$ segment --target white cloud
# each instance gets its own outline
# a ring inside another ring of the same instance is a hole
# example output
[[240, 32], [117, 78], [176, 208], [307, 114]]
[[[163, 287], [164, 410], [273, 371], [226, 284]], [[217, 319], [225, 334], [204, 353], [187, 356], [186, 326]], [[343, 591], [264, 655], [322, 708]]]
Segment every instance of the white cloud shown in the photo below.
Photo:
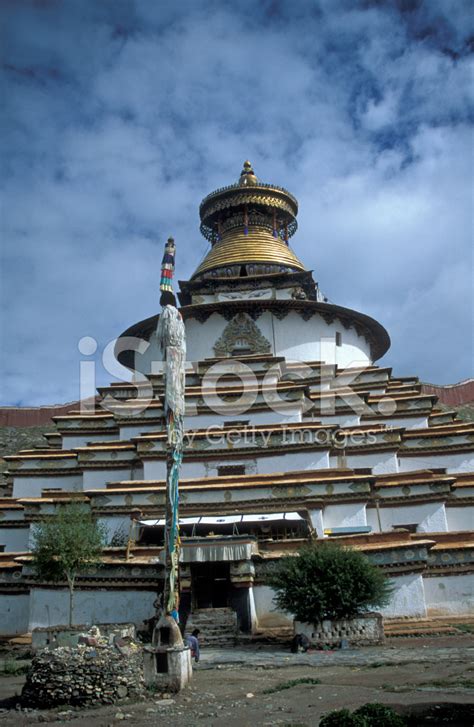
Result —
[[[157, 312], [159, 271], [163, 241], [172, 233], [178, 242], [178, 279], [191, 275], [208, 245], [199, 235], [198, 205], [208, 191], [237, 179], [242, 161], [249, 156], [262, 179], [287, 186], [300, 200], [300, 228], [292, 244], [333, 301], [360, 309], [386, 323], [394, 343], [387, 359], [398, 373], [418, 373], [433, 381], [452, 381], [470, 375], [467, 337], [472, 205], [469, 195], [472, 183], [469, 77], [473, 57], [466, 52], [468, 6], [459, 1], [451, 14], [438, 2], [403, 14], [390, 4], [365, 8], [352, 2], [240, 4], [231, 9], [211, 0], [176, 9], [171, 3], [126, 2], [107, 7], [85, 0], [70, 4], [10, 5], [6, 85], [8, 103], [4, 138], [5, 177], [3, 233], [6, 240], [3, 320], [8, 352], [4, 362], [7, 401], [29, 403], [62, 401], [77, 398], [78, 339], [87, 333], [105, 343], [135, 321]], [[443, 350], [455, 355], [441, 355], [433, 331], [439, 331]]]

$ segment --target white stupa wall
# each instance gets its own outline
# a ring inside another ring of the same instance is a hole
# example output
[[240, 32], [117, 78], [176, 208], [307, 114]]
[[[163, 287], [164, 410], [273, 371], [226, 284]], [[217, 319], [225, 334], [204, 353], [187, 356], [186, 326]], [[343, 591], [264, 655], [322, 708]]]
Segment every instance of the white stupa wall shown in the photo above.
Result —
[[385, 451], [361, 454], [346, 454], [342, 448], [339, 454], [330, 457], [330, 467], [337, 468], [337, 467], [360, 468], [372, 468], [373, 474], [386, 474], [398, 472], [398, 461], [396, 451]]
[[464, 574], [462, 575], [447, 575], [424, 578], [424, 585], [428, 616], [446, 615], [470, 614], [474, 613], [474, 574]]
[[0, 546], [4, 545], [4, 552], [23, 552], [28, 549], [29, 539], [29, 527], [17, 528], [13, 528], [9, 527], [0, 529]]
[[58, 489], [77, 492], [82, 490], [82, 473], [70, 475], [64, 474], [52, 476], [45, 475], [41, 476], [25, 477], [13, 477], [13, 491], [12, 495], [14, 498], [33, 497], [41, 497], [42, 488], [56, 488]]
[[399, 464], [400, 472], [406, 472], [430, 468], [446, 468], [447, 473], [473, 472], [474, 468], [474, 455], [472, 452], [460, 453], [451, 453], [447, 452], [446, 454], [439, 454], [433, 453], [407, 457], [399, 456]]
[[105, 468], [96, 470], [88, 469], [84, 470], [83, 475], [83, 490], [105, 488], [107, 483], [107, 482], [133, 479], [131, 468], [127, 468], [117, 469], [118, 468], [110, 469]]
[[448, 531], [448, 526], [446, 514], [446, 509], [443, 502], [430, 502], [419, 504], [410, 504], [406, 506], [396, 506], [392, 507], [380, 506], [378, 516], [376, 508], [367, 508], [367, 525], [371, 526], [373, 532], [380, 532], [379, 523], [379, 516], [382, 526], [382, 531], [389, 531], [398, 526], [412, 524], [417, 524], [417, 532], [444, 532]]
[[296, 423], [301, 422], [301, 408], [290, 409], [286, 412], [282, 411], [275, 411], [270, 408], [266, 410], [258, 411], [247, 410], [240, 414], [234, 414], [231, 416], [225, 416], [211, 412], [208, 414], [199, 414], [195, 416], [185, 416], [185, 429], [206, 429], [209, 427], [217, 427], [221, 426], [225, 423], [231, 423], [237, 420], [244, 420], [249, 422], [249, 425]]
[[[219, 466], [236, 465], [245, 465], [247, 474], [259, 474], [300, 470], [317, 470], [329, 467], [329, 450], [317, 450], [307, 452], [299, 452], [270, 456], [262, 456], [260, 452], [256, 452], [255, 457], [250, 457], [242, 453], [241, 457], [227, 456], [224, 450], [219, 459], [201, 460], [192, 460], [184, 458], [181, 467], [181, 478], [203, 478], [217, 475]], [[164, 460], [149, 459], [144, 461], [144, 478], [148, 480], [163, 479], [166, 473], [166, 465]]]
[[472, 506], [458, 506], [460, 507], [452, 506], [446, 508], [446, 517], [448, 525], [448, 530], [453, 532], [460, 531], [471, 531], [473, 528], [473, 510]]
[[[296, 311], [291, 311], [281, 321], [269, 311], [265, 311], [254, 323], [270, 345], [270, 354], [277, 356], [285, 356], [288, 361], [324, 361], [344, 368], [371, 365], [372, 361], [370, 346], [365, 338], [358, 335], [354, 328], [346, 329], [338, 319], [329, 324], [317, 313], [306, 322]], [[193, 318], [185, 320], [187, 353], [187, 361], [194, 362], [215, 357], [214, 346], [223, 333], [229, 322], [218, 313], [214, 313], [203, 323]], [[159, 370], [159, 363], [163, 359], [154, 333], [145, 352], [135, 356], [135, 369], [144, 374]], [[336, 346], [336, 333], [341, 334], [341, 346]]]
[[335, 505], [329, 505], [324, 508], [323, 515], [323, 523], [325, 529], [337, 527], [354, 527], [367, 525], [366, 510], [366, 504], [360, 503], [346, 503]]
[[129, 516], [125, 515], [119, 515], [117, 516], [104, 516], [98, 518], [99, 522], [105, 527], [107, 543], [110, 543], [114, 535], [118, 535], [128, 537], [130, 530], [130, 525], [131, 521]]
[[314, 510], [308, 510], [309, 516], [310, 516], [311, 524], [315, 531], [318, 537], [324, 537], [324, 529], [323, 520], [322, 509], [316, 509]]
[[385, 618], [390, 618], [402, 616], [411, 617], [426, 617], [426, 610], [424, 586], [424, 580], [421, 574], [411, 574], [403, 575], [390, 579], [390, 582], [393, 587], [390, 603], [384, 608], [379, 610]]
[[[153, 602], [156, 597], [156, 591], [136, 590], [95, 589], [89, 591], [76, 589], [74, 599], [75, 600], [73, 624], [126, 623], [130, 622], [139, 623], [154, 613]], [[28, 630], [35, 628], [68, 623], [69, 617], [69, 591], [65, 589], [50, 589], [34, 588], [30, 595], [29, 626]]]
[[73, 449], [77, 447], [82, 447], [87, 446], [88, 443], [114, 441], [118, 439], [118, 435], [115, 433], [100, 433], [102, 432], [89, 433], [85, 432], [80, 434], [74, 433], [70, 435], [63, 433], [62, 436], [62, 449], [65, 450]]
[[[376, 609], [382, 613], [384, 617], [391, 618], [403, 616], [425, 618], [427, 613], [425, 598], [425, 583], [433, 579], [424, 580], [421, 574], [405, 574], [389, 579], [393, 589], [389, 604], [384, 609]], [[293, 616], [276, 609], [273, 599], [275, 594], [271, 587], [264, 585], [255, 585], [253, 591], [257, 620], [259, 628], [267, 628], [293, 625]], [[457, 588], [466, 589], [461, 581]], [[452, 592], [446, 589], [449, 598]], [[464, 596], [464, 607], [466, 604], [466, 596]]]
[[416, 417], [401, 417], [391, 416], [384, 419], [376, 418], [372, 419], [368, 418], [363, 420], [363, 425], [374, 424], [386, 424], [392, 427], [402, 427], [409, 430], [424, 428], [428, 427], [428, 415]]
[[265, 585], [254, 585], [253, 592], [256, 616], [258, 628], [274, 628], [282, 626], [293, 626], [293, 616], [276, 608], [273, 600], [275, 593], [273, 589]]
[[30, 593], [10, 594], [4, 593], [0, 595], [0, 612], [1, 616], [0, 623], [0, 634], [5, 635], [25, 634], [29, 629], [29, 617]]

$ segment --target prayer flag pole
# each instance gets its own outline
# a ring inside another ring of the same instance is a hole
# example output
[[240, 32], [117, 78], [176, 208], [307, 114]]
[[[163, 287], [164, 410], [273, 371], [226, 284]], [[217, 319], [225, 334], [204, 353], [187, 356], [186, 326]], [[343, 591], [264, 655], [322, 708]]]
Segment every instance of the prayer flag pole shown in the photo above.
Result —
[[179, 476], [183, 452], [184, 419], [185, 405], [185, 371], [186, 349], [184, 322], [178, 309], [172, 286], [172, 280], [175, 264], [175, 244], [173, 238], [169, 238], [166, 244], [162, 264], [160, 287], [161, 293], [160, 301], [162, 309], [157, 328], [157, 338], [163, 355], [164, 367], [164, 409], [167, 437], [166, 460], [166, 499], [165, 522], [165, 577], [162, 603], [165, 614], [172, 614], [178, 621], [179, 597]]

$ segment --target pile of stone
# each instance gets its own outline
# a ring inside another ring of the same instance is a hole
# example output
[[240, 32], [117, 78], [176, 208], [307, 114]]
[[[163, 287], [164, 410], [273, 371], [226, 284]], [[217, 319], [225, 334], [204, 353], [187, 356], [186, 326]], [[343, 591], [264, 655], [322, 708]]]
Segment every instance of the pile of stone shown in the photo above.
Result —
[[77, 647], [60, 647], [55, 649], [42, 651], [33, 659], [22, 694], [21, 700], [24, 705], [32, 707], [47, 708], [67, 703], [73, 706], [92, 706], [104, 704], [113, 704], [126, 699], [135, 700], [143, 696], [145, 691], [143, 675], [143, 654], [141, 646], [130, 639], [117, 638], [112, 645], [98, 635], [92, 637], [89, 632], [82, 637]]

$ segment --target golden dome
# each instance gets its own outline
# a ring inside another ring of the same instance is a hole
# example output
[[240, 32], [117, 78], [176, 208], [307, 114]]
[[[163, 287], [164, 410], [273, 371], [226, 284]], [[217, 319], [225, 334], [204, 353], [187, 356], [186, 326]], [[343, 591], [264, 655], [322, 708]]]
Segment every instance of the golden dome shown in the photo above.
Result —
[[220, 241], [215, 243], [195, 272], [193, 278], [211, 270], [243, 265], [247, 266], [248, 273], [252, 274], [248, 267], [254, 264], [266, 264], [272, 266], [280, 266], [285, 269], [298, 270], [305, 270], [304, 266], [293, 252], [280, 237], [274, 237], [270, 231], [262, 227], [249, 227], [248, 234], [245, 234], [243, 228], [235, 228], [225, 233]]

